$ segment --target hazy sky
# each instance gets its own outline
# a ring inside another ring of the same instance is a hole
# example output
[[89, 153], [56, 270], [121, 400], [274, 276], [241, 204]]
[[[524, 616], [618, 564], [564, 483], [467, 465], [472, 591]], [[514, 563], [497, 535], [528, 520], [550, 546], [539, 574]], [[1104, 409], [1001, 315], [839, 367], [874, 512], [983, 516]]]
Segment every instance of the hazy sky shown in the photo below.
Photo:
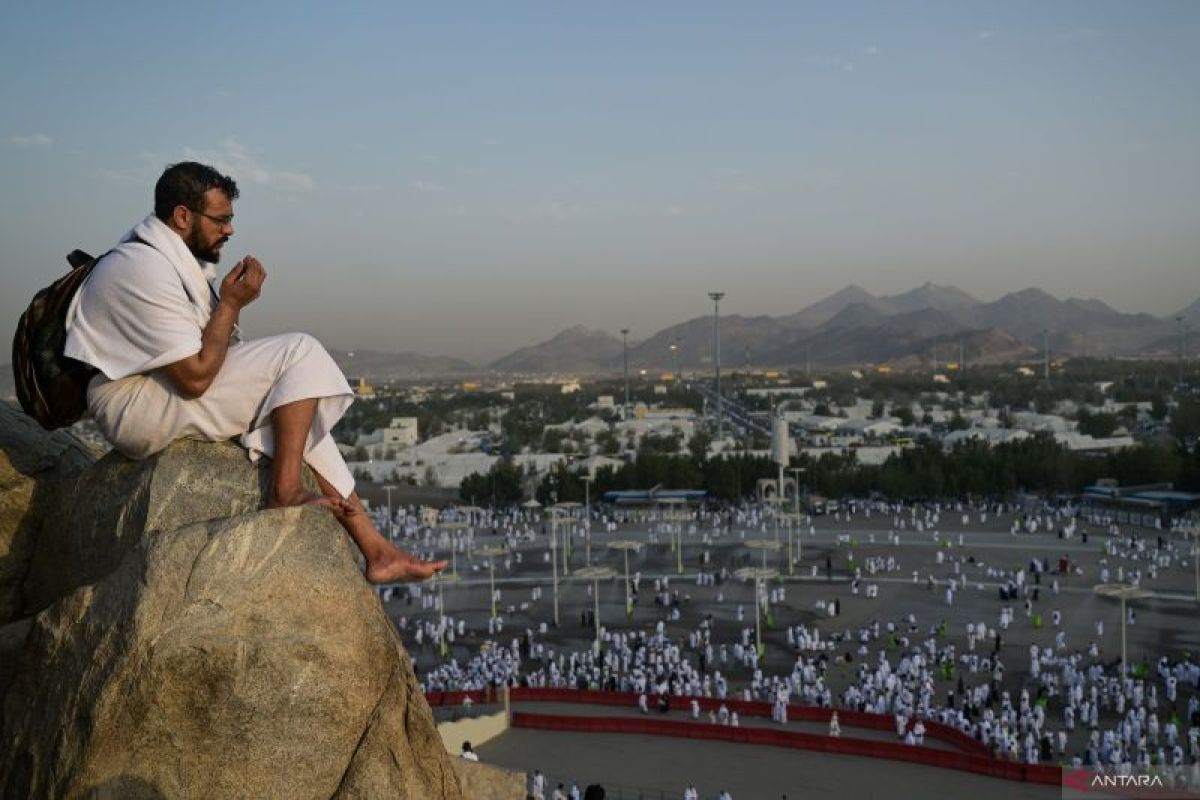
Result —
[[193, 157], [226, 168], [241, 184], [236, 236], [225, 249], [225, 268], [249, 251], [270, 271], [263, 298], [242, 315], [250, 335], [307, 329], [331, 345], [491, 358], [577, 323], [643, 338], [665, 325], [711, 311], [706, 291], [726, 290], [723, 313], [791, 313], [852, 281], [882, 295], [930, 281], [956, 285], [985, 301], [1034, 284], [1060, 296], [1097, 297], [1124, 311], [1174, 312], [1200, 295], [1200, 2], [766, 3], [742, 2], [170, 3], [152, 3], [3, 3], [0, 23], [0, 316], [12, 325], [34, 291], [65, 269], [64, 254], [77, 246], [100, 253], [152, 208], [152, 184], [167, 163]]

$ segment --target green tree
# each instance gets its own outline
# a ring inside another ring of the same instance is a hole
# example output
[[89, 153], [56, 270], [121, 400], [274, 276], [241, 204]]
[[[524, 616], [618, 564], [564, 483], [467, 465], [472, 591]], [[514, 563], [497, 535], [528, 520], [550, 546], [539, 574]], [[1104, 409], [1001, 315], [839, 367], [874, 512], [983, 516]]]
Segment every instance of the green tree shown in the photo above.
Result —
[[1181, 442], [1188, 442], [1200, 437], [1200, 400], [1186, 399], [1180, 401], [1171, 414], [1170, 428], [1173, 435]]
[[585, 489], [582, 476], [571, 470], [566, 462], [558, 462], [549, 470], [539, 483], [535, 491], [535, 498], [544, 505], [549, 505], [556, 502], [582, 502], [585, 498]]
[[1184, 464], [1182, 455], [1177, 448], [1154, 444], [1148, 444], [1135, 447], [1124, 448], [1111, 454], [1108, 459], [1109, 473], [1122, 485], [1133, 485], [1164, 482], [1178, 483]]
[[616, 455], [620, 450], [620, 444], [615, 434], [610, 430], [605, 430], [598, 433], [595, 438], [596, 445], [601, 453], [608, 455]]
[[1078, 429], [1080, 433], [1098, 438], [1104, 438], [1109, 436], [1120, 426], [1120, 421], [1116, 415], [1104, 412], [1093, 414], [1085, 410], [1081, 410], [1078, 415]]
[[1151, 417], [1157, 421], [1161, 421], [1166, 419], [1169, 410], [1165, 397], [1161, 394], [1155, 394], [1151, 399], [1151, 408], [1150, 413]]
[[422, 485], [429, 487], [437, 487], [439, 483], [437, 472], [433, 465], [428, 465], [424, 472]]
[[562, 452], [562, 445], [565, 435], [561, 430], [555, 429], [547, 429], [543, 431], [542, 444], [542, 451], [546, 453], [557, 453]]
[[467, 476], [460, 485], [460, 496], [464, 501], [501, 507], [512, 505], [522, 502], [524, 498], [523, 484], [524, 474], [520, 466], [509, 459], [502, 458], [496, 461], [486, 474], [474, 473]]
[[707, 457], [708, 449], [712, 441], [712, 436], [708, 433], [699, 429], [691, 438], [688, 443], [688, 449], [693, 459], [698, 462], [703, 462]]

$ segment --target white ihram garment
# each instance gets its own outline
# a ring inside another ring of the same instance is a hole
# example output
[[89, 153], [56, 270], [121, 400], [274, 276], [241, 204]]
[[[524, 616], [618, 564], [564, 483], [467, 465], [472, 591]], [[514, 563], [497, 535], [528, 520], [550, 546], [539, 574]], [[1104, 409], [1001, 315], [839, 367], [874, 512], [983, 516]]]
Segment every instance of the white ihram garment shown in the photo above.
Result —
[[183, 399], [159, 368], [200, 352], [202, 332], [218, 300], [209, 280], [216, 279], [215, 267], [197, 261], [177, 234], [152, 215], [133, 228], [118, 247], [101, 259], [74, 299], [68, 314], [65, 354], [90, 364], [102, 372], [89, 385], [88, 406], [99, 427], [119, 451], [132, 458], [146, 458], [181, 437], [217, 442], [237, 437], [253, 459], [275, 451], [269, 413], [277, 407], [306, 398], [319, 400], [305, 450], [304, 460], [345, 498], [354, 490], [354, 480], [329, 433], [354, 399], [343, 373], [317, 340], [305, 334], [285, 334], [241, 343], [236, 334], [216, 378], [200, 398]]

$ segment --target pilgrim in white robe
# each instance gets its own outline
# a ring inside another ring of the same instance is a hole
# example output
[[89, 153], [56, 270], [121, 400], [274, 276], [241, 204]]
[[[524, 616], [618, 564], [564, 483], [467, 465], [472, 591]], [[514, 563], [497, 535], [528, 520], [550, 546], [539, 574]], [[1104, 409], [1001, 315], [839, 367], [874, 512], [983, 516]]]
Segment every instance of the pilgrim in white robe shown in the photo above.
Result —
[[200, 352], [202, 332], [217, 304], [215, 266], [198, 261], [177, 234], [152, 214], [132, 229], [96, 266], [74, 299], [68, 313], [65, 355], [91, 364], [100, 371], [88, 387], [88, 409], [101, 430], [119, 451], [134, 459], [146, 458], [180, 438], [219, 441], [237, 438], [253, 460], [275, 452], [270, 415], [275, 408], [300, 400], [317, 399], [317, 408], [303, 458], [345, 498], [354, 490], [354, 480], [332, 437], [331, 430], [352, 403], [353, 393], [340, 369], [317, 340], [306, 334], [287, 334], [243, 342], [237, 329], [223, 364], [208, 389], [199, 398], [185, 399], [159, 369]]

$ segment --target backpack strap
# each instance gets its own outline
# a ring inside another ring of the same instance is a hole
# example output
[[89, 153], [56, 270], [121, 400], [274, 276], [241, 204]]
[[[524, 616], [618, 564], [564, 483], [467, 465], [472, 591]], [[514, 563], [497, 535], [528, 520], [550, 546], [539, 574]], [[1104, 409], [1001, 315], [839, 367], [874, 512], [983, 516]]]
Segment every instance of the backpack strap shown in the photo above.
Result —
[[66, 258], [71, 269], [75, 269], [88, 263], [95, 260], [91, 255], [79, 249], [77, 249], [69, 253]]

